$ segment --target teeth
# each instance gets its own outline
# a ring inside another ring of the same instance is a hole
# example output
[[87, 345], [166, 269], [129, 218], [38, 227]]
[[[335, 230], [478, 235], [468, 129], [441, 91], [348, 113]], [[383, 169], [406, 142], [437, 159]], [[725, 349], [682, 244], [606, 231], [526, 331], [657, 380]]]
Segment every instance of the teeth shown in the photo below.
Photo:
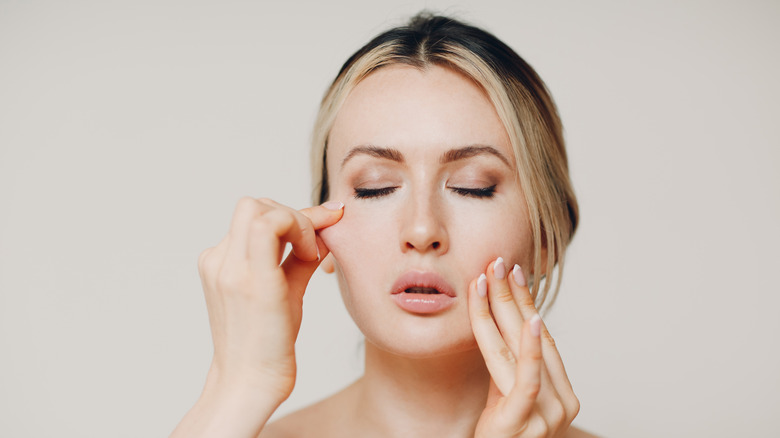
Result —
[[423, 287], [411, 287], [406, 289], [404, 292], [407, 293], [430, 294], [437, 294], [441, 293], [437, 290], [433, 288]]

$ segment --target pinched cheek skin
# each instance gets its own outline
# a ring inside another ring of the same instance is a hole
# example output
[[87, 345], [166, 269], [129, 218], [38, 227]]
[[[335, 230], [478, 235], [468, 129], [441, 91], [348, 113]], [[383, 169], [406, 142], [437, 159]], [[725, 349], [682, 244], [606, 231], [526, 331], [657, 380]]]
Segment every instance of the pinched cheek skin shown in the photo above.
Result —
[[349, 205], [345, 209], [344, 215], [340, 221], [331, 226], [319, 231], [320, 236], [337, 261], [342, 262], [353, 258], [360, 255], [359, 252], [365, 250], [364, 246], [371, 245], [372, 238], [371, 233], [376, 231], [376, 225], [372, 226], [371, 218], [354, 211], [350, 211]]
[[350, 239], [354, 239], [354, 233], [347, 223], [340, 222], [319, 231], [319, 235], [333, 256], [338, 260], [340, 259], [340, 255], [346, 251], [350, 244]]

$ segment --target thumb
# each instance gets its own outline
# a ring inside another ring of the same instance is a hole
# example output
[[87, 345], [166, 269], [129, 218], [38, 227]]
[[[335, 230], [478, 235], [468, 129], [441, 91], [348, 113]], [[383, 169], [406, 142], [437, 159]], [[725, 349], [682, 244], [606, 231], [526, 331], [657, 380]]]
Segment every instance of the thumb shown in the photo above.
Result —
[[337, 201], [329, 201], [317, 206], [311, 207], [300, 210], [301, 213], [310, 219], [315, 230], [319, 230], [332, 225], [339, 221], [343, 215], [344, 209], [344, 204]]

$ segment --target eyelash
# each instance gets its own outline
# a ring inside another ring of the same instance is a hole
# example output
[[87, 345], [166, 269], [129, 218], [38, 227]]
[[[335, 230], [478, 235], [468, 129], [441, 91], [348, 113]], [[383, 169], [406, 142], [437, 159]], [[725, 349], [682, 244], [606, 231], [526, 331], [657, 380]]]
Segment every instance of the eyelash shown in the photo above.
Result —
[[[450, 187], [451, 190], [460, 195], [465, 197], [482, 198], [491, 198], [495, 195], [496, 184], [488, 187], [471, 189], [471, 188]], [[362, 188], [355, 188], [355, 198], [360, 199], [378, 198], [392, 193], [399, 187], [395, 186], [374, 189]]]
[[456, 193], [460, 195], [468, 197], [483, 198], [491, 198], [495, 195], [496, 184], [488, 187], [469, 189], [465, 188], [451, 187], [450, 189]]
[[385, 187], [376, 189], [360, 188], [355, 188], [355, 198], [359, 199], [372, 198], [376, 198], [388, 195], [395, 191], [398, 187], [393, 186], [389, 187]]

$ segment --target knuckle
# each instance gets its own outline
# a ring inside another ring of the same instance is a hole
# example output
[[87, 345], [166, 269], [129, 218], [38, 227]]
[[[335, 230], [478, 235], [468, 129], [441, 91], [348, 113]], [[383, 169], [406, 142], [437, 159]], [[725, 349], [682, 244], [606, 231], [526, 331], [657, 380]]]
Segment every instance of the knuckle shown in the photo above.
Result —
[[246, 212], [251, 213], [256, 211], [258, 207], [258, 201], [253, 198], [247, 196], [243, 196], [245, 197], [240, 198], [236, 206], [236, 212]]
[[502, 288], [497, 291], [495, 296], [495, 300], [499, 303], [510, 303], [515, 304], [515, 299], [510, 289], [506, 288]]
[[538, 313], [538, 311], [534, 304], [533, 300], [529, 298], [519, 298], [518, 306], [524, 315], [530, 315]]
[[550, 408], [550, 419], [552, 424], [559, 425], [565, 422], [566, 418], [566, 412], [562, 403], [558, 399]]
[[483, 320], [488, 320], [492, 321], [492, 315], [489, 308], [487, 306], [483, 307], [480, 307], [480, 308], [476, 310], [476, 317]]
[[514, 364], [516, 360], [512, 352], [507, 346], [504, 346], [495, 351], [495, 355], [497, 358], [503, 361]]
[[571, 400], [567, 404], [567, 417], [566, 419], [568, 423], [571, 423], [578, 414], [580, 409], [580, 404], [579, 399], [575, 396], [573, 394]]
[[213, 248], [208, 248], [200, 253], [197, 260], [197, 264], [199, 272], [203, 273], [205, 265], [205, 262], [209, 255], [212, 249]]
[[525, 393], [527, 398], [535, 400], [539, 394], [541, 387], [540, 389], [540, 385], [537, 381], [532, 383], [527, 383], [524, 389], [524, 393]]
[[203, 279], [211, 279], [215, 277], [218, 272], [221, 262], [211, 248], [206, 250], [199, 256], [198, 263], [198, 269], [200, 274]]
[[533, 351], [529, 353], [528, 353], [527, 357], [533, 361], [543, 361], [543, 354], [540, 349], [539, 351]]
[[315, 232], [314, 227], [311, 221], [303, 215], [303, 220], [300, 221], [298, 226], [300, 230], [302, 235], [306, 236], [308, 238], [312, 238], [315, 236]]
[[253, 219], [249, 225], [249, 233], [250, 239], [255, 238], [259, 235], [265, 234], [270, 226], [270, 220], [266, 215]]

